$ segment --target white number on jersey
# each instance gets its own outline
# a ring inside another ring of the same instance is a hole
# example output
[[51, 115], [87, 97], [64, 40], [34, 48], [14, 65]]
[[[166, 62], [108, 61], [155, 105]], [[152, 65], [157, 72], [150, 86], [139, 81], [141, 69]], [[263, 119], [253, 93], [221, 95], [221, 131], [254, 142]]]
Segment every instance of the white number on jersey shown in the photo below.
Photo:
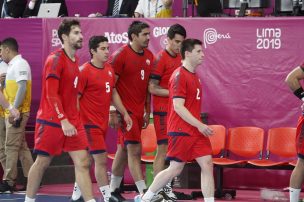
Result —
[[107, 82], [105, 83], [106, 89], [106, 93], [109, 93], [110, 91], [110, 87], [109, 82]]
[[200, 100], [200, 89], [197, 88], [197, 94], [196, 99], [199, 100]]
[[145, 75], [145, 71], [143, 70], [141, 70], [141, 79], [144, 80]]
[[74, 88], [77, 88], [78, 81], [78, 77], [79, 76], [75, 77], [74, 84]]

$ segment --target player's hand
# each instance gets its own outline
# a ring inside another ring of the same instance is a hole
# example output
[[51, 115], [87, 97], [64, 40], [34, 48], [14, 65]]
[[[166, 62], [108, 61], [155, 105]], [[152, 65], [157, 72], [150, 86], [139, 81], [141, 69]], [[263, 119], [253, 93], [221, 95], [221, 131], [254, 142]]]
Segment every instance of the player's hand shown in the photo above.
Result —
[[143, 119], [144, 123], [143, 121], [143, 125], [142, 128], [144, 129], [148, 127], [150, 119], [150, 113], [145, 113]]
[[109, 126], [112, 128], [117, 129], [119, 128], [121, 123], [117, 113], [115, 111], [111, 111], [113, 112], [110, 112], [109, 117]]
[[131, 118], [127, 112], [124, 116], [124, 120], [126, 124], [126, 130], [129, 131], [131, 130], [133, 123]]
[[14, 108], [12, 108], [8, 111], [10, 112], [10, 116], [11, 118], [12, 116], [14, 121], [20, 118], [20, 112], [17, 110], [19, 109], [17, 109], [13, 107]]
[[0, 73], [0, 83], [2, 88], [4, 88], [5, 79], [6, 77], [6, 73], [2, 73], [1, 75]]
[[203, 135], [207, 137], [213, 135], [213, 130], [206, 125], [202, 123], [197, 127], [199, 131], [199, 132], [203, 134]]
[[67, 119], [63, 119], [64, 120], [61, 120], [62, 131], [63, 130], [65, 136], [71, 137], [72, 136], [77, 135], [77, 130], [74, 125], [71, 124]]

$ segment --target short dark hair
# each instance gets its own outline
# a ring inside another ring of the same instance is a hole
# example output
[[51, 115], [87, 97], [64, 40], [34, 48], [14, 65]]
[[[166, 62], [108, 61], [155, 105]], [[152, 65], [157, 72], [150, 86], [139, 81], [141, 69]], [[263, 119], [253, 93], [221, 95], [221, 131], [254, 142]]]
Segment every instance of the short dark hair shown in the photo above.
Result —
[[99, 44], [99, 43], [104, 42], [108, 42], [108, 38], [107, 38], [104, 36], [92, 36], [89, 40], [89, 50], [91, 57], [93, 56], [91, 52], [91, 49], [95, 50], [96, 52]]
[[4, 48], [4, 46], [9, 48], [9, 49], [13, 51], [18, 52], [19, 48], [17, 40], [14, 38], [10, 37], [5, 39], [4, 39], [1, 44], [3, 46]]
[[58, 31], [58, 36], [62, 43], [63, 43], [63, 41], [62, 34], [69, 35], [69, 34], [71, 30], [72, 26], [79, 26], [80, 28], [80, 22], [78, 20], [72, 19], [73, 20], [68, 19], [64, 19], [59, 26]]
[[149, 28], [150, 27], [147, 23], [139, 21], [133, 21], [130, 25], [128, 29], [128, 37], [131, 42], [132, 40], [132, 39], [131, 35], [134, 34], [138, 36], [141, 31], [146, 28]]
[[202, 42], [200, 40], [196, 39], [190, 39], [192, 38], [188, 39], [187, 39], [182, 42], [181, 47], [181, 53], [182, 59], [185, 59], [185, 52], [187, 51], [192, 52], [192, 49], [193, 51], [195, 45], [202, 45]]
[[168, 31], [167, 36], [168, 38], [173, 39], [175, 36], [175, 34], [178, 34], [184, 37], [185, 39], [186, 37], [186, 31], [184, 27], [182, 25], [178, 24], [175, 24], [171, 26], [170, 27]]

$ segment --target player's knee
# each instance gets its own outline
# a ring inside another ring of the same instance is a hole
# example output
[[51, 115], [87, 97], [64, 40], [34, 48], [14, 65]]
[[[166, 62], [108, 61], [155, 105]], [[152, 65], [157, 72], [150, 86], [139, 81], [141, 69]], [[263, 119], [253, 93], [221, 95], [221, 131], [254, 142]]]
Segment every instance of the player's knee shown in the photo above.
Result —
[[44, 171], [49, 167], [51, 160], [44, 158], [46, 157], [40, 158], [38, 156], [34, 163], [35, 167], [39, 169], [40, 170]]
[[74, 162], [76, 170], [77, 169], [89, 169], [90, 165], [90, 158], [87, 157], [89, 156], [85, 156], [81, 157], [77, 158], [78, 159]]
[[202, 170], [213, 170], [213, 163], [211, 157], [210, 159], [206, 159], [203, 163], [202, 166]]

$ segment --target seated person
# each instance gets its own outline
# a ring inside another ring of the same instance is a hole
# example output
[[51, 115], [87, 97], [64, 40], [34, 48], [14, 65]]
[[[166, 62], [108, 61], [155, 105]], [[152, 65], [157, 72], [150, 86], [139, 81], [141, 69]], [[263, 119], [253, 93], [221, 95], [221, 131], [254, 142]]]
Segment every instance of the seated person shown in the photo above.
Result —
[[[107, 11], [106, 15], [109, 16], [114, 16], [126, 14], [129, 17], [133, 17], [134, 11], [135, 10], [138, 3], [138, 0], [108, 0], [108, 4]], [[115, 9], [114, 7], [116, 1], [118, 1], [118, 10], [116, 11], [113, 10]]]
[[134, 15], [136, 17], [141, 17], [160, 18], [167, 18], [172, 17], [172, 8], [173, 0], [139, 0], [137, 7], [135, 10]]
[[1, 18], [18, 18], [23, 16], [23, 13], [25, 9], [27, 2], [27, 0], [0, 0], [0, 10]]
[[68, 16], [68, 12], [67, 7], [65, 1], [66, 0], [30, 0], [29, 4], [28, 5], [25, 10], [23, 15], [24, 17], [37, 16], [40, 8], [40, 5], [43, 3], [61, 3], [61, 5], [58, 16], [61, 17]]

